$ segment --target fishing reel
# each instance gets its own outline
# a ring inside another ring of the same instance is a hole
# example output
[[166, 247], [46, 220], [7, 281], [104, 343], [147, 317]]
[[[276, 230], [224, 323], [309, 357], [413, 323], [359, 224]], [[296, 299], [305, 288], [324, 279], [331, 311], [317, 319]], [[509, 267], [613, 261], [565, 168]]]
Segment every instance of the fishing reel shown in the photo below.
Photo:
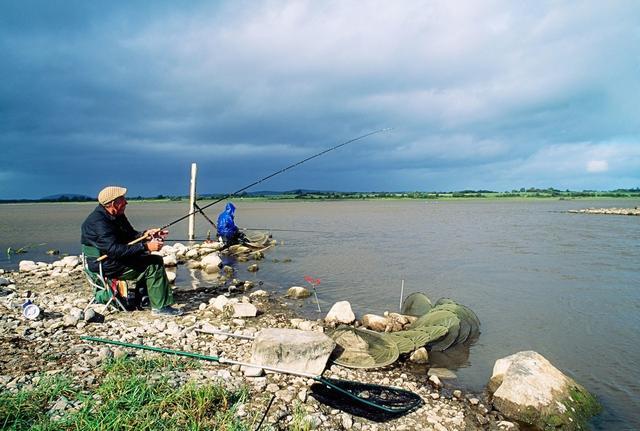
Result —
[[168, 235], [168, 230], [159, 230], [147, 236], [147, 240], [151, 243], [155, 243], [159, 244], [159, 247], [162, 248], [165, 240]]
[[159, 230], [153, 234], [149, 236], [149, 240], [151, 241], [155, 241], [164, 242], [170, 232], [167, 230]]

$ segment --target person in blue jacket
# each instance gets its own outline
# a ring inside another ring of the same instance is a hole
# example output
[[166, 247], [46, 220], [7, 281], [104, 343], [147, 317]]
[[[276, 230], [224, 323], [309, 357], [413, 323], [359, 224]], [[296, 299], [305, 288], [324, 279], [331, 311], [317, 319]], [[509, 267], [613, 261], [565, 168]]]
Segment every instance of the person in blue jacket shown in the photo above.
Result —
[[217, 220], [217, 234], [225, 249], [226, 248], [234, 244], [243, 242], [245, 238], [238, 228], [235, 224], [234, 220], [235, 206], [230, 202], [226, 204], [224, 211], [221, 212]]

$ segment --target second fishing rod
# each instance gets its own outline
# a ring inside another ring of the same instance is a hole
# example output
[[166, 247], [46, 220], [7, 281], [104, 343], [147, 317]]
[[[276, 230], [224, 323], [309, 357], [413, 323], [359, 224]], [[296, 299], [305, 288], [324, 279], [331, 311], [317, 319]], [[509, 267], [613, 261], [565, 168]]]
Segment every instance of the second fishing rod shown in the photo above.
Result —
[[[258, 180], [240, 189], [225, 195], [218, 199], [202, 207], [196, 206], [195, 210], [159, 228], [160, 232], [198, 212], [205, 216], [206, 220], [210, 220], [205, 214], [203, 210], [242, 192], [288, 170], [327, 153], [354, 142], [376, 134], [393, 130], [390, 128], [382, 128], [356, 137], [327, 149], [290, 165]], [[128, 245], [133, 245], [146, 239], [146, 236], [142, 236], [132, 241]], [[107, 256], [101, 256], [101, 260]]]

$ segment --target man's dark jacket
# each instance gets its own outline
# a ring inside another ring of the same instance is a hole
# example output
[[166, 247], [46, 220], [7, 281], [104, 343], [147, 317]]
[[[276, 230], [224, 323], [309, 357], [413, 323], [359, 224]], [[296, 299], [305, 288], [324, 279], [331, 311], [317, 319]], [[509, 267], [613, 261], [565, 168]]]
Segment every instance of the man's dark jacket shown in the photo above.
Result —
[[[133, 266], [140, 256], [146, 254], [146, 249], [142, 243], [126, 245], [143, 234], [132, 227], [125, 215], [111, 216], [102, 205], [98, 205], [82, 224], [81, 233], [81, 244], [92, 246], [100, 250], [100, 254], [109, 256], [102, 263], [104, 276], [116, 276], [120, 275]], [[98, 272], [98, 264], [93, 258], [89, 263], [89, 268], [93, 271]]]

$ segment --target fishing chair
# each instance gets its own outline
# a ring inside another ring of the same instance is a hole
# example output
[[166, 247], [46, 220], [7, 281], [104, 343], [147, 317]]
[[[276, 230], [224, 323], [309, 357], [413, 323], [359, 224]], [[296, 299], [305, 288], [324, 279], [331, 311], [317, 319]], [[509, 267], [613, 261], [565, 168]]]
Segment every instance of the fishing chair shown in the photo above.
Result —
[[98, 302], [96, 298], [100, 295], [108, 298], [103, 310], [103, 314], [110, 306], [116, 311], [127, 311], [126, 308], [118, 298], [119, 293], [117, 288], [118, 280], [108, 278], [103, 275], [102, 263], [99, 261], [99, 274], [90, 270], [87, 258], [96, 258], [100, 257], [100, 252], [97, 248], [83, 244], [81, 256], [85, 277], [90, 286], [92, 286], [94, 290], [92, 299], [85, 309], [85, 311], [93, 304]]

